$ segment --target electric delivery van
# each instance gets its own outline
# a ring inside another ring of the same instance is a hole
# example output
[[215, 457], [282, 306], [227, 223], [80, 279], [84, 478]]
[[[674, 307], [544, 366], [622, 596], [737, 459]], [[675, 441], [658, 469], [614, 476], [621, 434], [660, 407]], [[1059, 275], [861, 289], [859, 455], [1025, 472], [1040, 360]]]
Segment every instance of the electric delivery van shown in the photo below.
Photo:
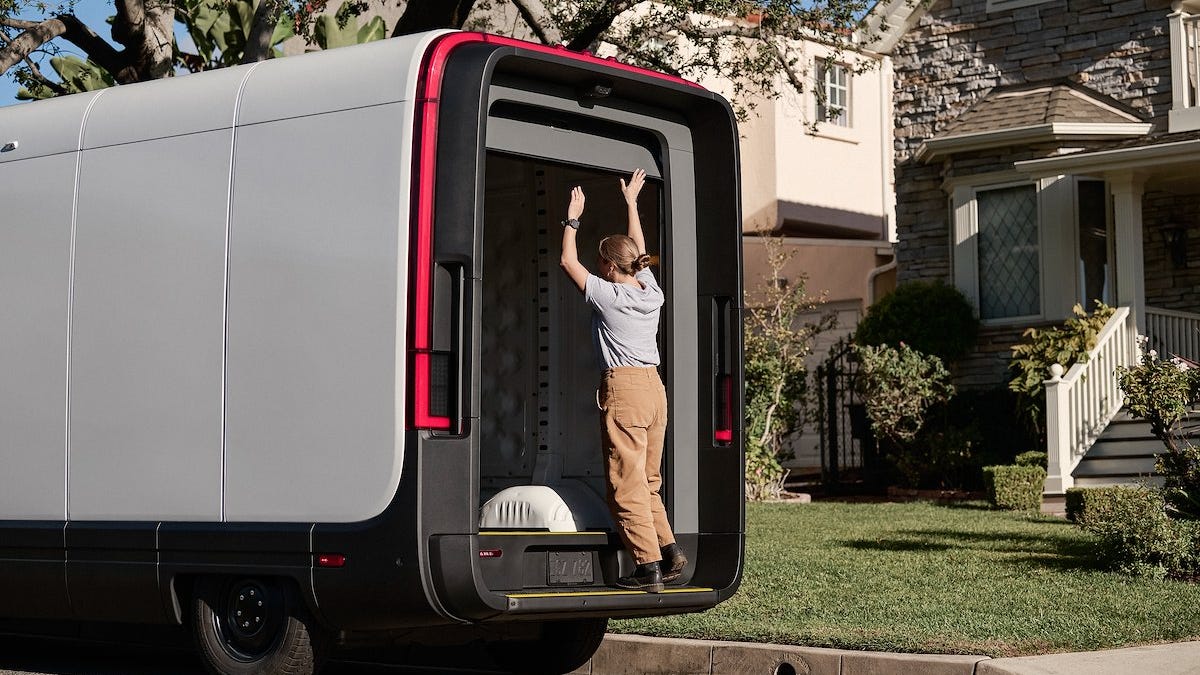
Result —
[[[693, 83], [594, 56], [484, 34], [443, 31], [0, 108], [0, 619], [190, 626], [208, 669], [216, 673], [313, 672], [331, 648], [376, 639], [487, 641], [500, 661], [527, 673], [568, 671], [589, 659], [611, 618], [702, 611], [729, 597], [739, 584], [743, 554], [742, 298], [737, 130], [727, 101]], [[613, 586], [632, 567], [605, 507], [596, 389], [599, 373], [584, 300], [558, 268], [561, 225], [572, 185], [583, 185], [589, 198], [579, 244], [585, 264], [601, 237], [626, 229], [618, 179], [640, 166], [649, 173], [640, 213], [666, 299], [660, 329], [661, 372], [670, 402], [662, 488], [671, 521], [690, 562], [681, 580], [656, 595]]]

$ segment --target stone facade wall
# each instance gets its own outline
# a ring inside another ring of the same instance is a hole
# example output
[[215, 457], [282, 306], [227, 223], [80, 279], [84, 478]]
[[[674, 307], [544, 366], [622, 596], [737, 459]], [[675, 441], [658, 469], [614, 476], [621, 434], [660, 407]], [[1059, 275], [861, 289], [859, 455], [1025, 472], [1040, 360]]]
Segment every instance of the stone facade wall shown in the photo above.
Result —
[[[1167, 192], [1147, 192], [1143, 198], [1143, 250], [1146, 305], [1152, 307], [1200, 313], [1200, 209], [1200, 195], [1183, 195]], [[1173, 260], [1168, 243], [1171, 230], [1182, 232], [1186, 242], [1183, 251], [1186, 258], [1180, 266]]]
[[[893, 51], [895, 124], [897, 252], [899, 282], [940, 279], [952, 283], [950, 215], [945, 180], [969, 175], [1011, 170], [1014, 161], [1048, 156], [1058, 149], [1046, 146], [964, 154], [927, 163], [914, 160], [921, 143], [936, 136], [994, 87], [1056, 81], [1068, 78], [1137, 109], [1164, 130], [1170, 105], [1169, 0], [1062, 0], [988, 14], [985, 0], [936, 0]], [[1010, 346], [1020, 339], [1021, 328], [988, 328], [981, 331], [978, 348], [958, 366], [956, 380], [965, 386], [995, 386], [1005, 381]], [[1193, 279], [1175, 273], [1171, 288], [1188, 288], [1177, 296], [1163, 295], [1164, 301], [1184, 302], [1191, 289], [1200, 287], [1200, 264]], [[1151, 275], [1151, 243], [1163, 246], [1154, 226], [1147, 226], [1147, 280]]]

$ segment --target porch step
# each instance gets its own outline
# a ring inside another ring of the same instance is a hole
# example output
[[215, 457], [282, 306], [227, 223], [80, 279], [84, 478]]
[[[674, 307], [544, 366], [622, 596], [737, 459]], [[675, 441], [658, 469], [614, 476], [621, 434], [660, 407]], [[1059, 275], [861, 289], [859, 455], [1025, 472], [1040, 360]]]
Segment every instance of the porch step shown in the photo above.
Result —
[[[1116, 414], [1112, 421], [1072, 473], [1075, 485], [1082, 487], [1144, 484], [1162, 486], [1162, 477], [1155, 473], [1155, 459], [1164, 449], [1163, 445], [1153, 434], [1148, 423], [1132, 417], [1126, 408]], [[1200, 438], [1200, 411], [1194, 411], [1184, 425], [1184, 434], [1190, 438]]]
[[1131, 417], [1126, 409], [1116, 415], [1102, 434], [1072, 473], [1076, 486], [1085, 487], [1117, 485], [1133, 485], [1157, 481], [1161, 484], [1161, 477], [1155, 476], [1155, 458], [1163, 449], [1162, 443], [1151, 433], [1149, 424]]

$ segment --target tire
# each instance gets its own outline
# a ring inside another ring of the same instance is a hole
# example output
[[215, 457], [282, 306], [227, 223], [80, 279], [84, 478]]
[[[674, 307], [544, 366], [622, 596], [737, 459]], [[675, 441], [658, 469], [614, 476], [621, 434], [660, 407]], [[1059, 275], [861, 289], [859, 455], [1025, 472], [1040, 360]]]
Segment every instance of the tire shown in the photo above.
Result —
[[319, 671], [328, 643], [328, 633], [316, 623], [290, 585], [277, 579], [245, 577], [206, 577], [197, 581], [192, 604], [192, 630], [200, 656], [207, 670], [214, 675], [312, 675]]
[[597, 619], [565, 620], [542, 623], [540, 638], [535, 641], [505, 642], [495, 642], [488, 645], [488, 650], [496, 664], [513, 673], [525, 673], [531, 675], [558, 675], [571, 672], [588, 662], [600, 645], [607, 629], [608, 618]]

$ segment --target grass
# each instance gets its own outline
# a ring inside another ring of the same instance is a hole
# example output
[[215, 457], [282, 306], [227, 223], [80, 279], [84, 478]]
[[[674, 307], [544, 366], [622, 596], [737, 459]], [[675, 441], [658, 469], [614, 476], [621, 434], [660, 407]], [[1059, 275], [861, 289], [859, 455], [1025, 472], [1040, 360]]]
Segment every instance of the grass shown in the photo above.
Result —
[[861, 650], [1012, 656], [1086, 650], [1200, 639], [1200, 585], [1132, 578], [1100, 570], [1089, 554], [1090, 537], [1068, 522], [1047, 516], [988, 510], [984, 504], [938, 505], [927, 503], [846, 504], [842, 503], [790, 504], [748, 504], [746, 565], [741, 587], [731, 599], [705, 613], [611, 622], [610, 631], [651, 635], [779, 643]]

